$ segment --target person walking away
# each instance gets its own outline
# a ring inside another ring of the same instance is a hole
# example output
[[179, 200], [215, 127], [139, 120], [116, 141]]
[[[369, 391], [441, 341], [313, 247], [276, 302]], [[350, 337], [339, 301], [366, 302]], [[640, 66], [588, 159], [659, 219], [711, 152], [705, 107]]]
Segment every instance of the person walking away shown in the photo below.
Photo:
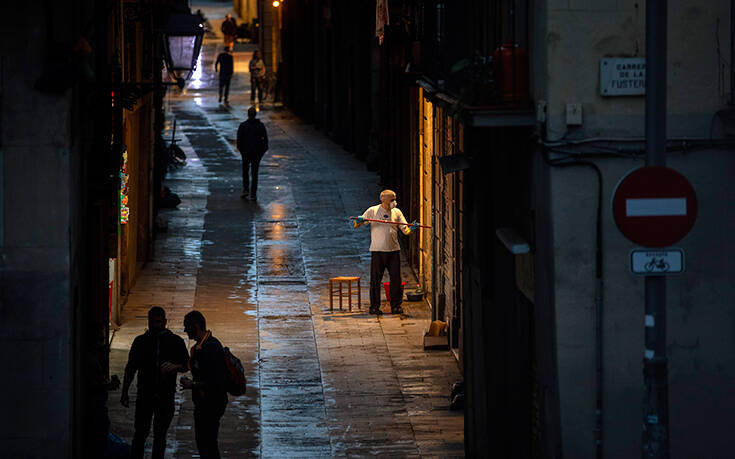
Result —
[[[256, 118], [257, 112], [255, 108], [251, 106], [248, 110], [248, 119], [239, 125], [237, 136], [237, 147], [242, 157], [243, 191], [241, 198], [248, 199], [248, 188], [250, 200], [256, 201], [257, 197], [258, 175], [259, 164], [266, 151], [268, 150], [268, 136], [265, 127], [261, 121]], [[249, 169], [252, 179], [249, 182], [248, 171]]]
[[219, 102], [222, 103], [223, 93], [224, 89], [224, 100], [225, 104], [228, 104], [228, 97], [231, 79], [234, 72], [234, 62], [230, 47], [225, 46], [224, 50], [217, 57], [215, 64], [215, 71], [219, 73]]
[[180, 379], [182, 388], [192, 391], [192, 397], [194, 404], [195, 441], [202, 459], [219, 459], [218, 438], [220, 420], [224, 413], [228, 400], [226, 389], [226, 368], [224, 350], [219, 340], [213, 336], [211, 331], [206, 329], [206, 321], [201, 312], [194, 310], [186, 314], [184, 321], [184, 329], [190, 339], [195, 340], [196, 344], [192, 347], [189, 365], [193, 380], [185, 376]]
[[137, 371], [137, 395], [135, 411], [135, 432], [132, 444], [132, 459], [142, 459], [146, 439], [149, 433], [153, 418], [153, 459], [163, 459], [166, 445], [166, 434], [174, 413], [176, 384], [176, 373], [188, 371], [187, 363], [189, 357], [184, 340], [166, 328], [166, 320], [165, 311], [160, 307], [155, 306], [148, 311], [148, 330], [135, 338], [131, 347], [125, 371], [120, 402], [125, 407], [129, 406], [129, 388]]
[[[381, 315], [380, 304], [380, 290], [382, 278], [385, 270], [388, 270], [390, 277], [390, 302], [392, 314], [402, 314], [403, 286], [402, 288], [400, 261], [400, 248], [397, 235], [399, 229], [407, 235], [418, 229], [418, 222], [408, 224], [402, 212], [397, 208], [396, 195], [394, 191], [385, 189], [380, 195], [381, 204], [369, 208], [360, 216], [353, 221], [354, 229], [369, 223], [371, 234], [371, 242], [370, 246], [371, 258], [370, 285], [370, 314]], [[368, 219], [382, 220], [388, 222], [402, 223], [402, 225], [396, 225], [389, 223], [369, 222]]]
[[249, 70], [251, 78], [251, 97], [250, 95], [251, 104], [255, 102], [256, 90], [258, 97], [258, 102], [263, 103], [263, 87], [266, 74], [266, 69], [264, 61], [260, 57], [259, 51], [255, 50], [249, 64]]
[[224, 36], [224, 43], [225, 47], [232, 47], [237, 34], [237, 24], [235, 19], [230, 15], [232, 14], [227, 14], [221, 26], [221, 30]]

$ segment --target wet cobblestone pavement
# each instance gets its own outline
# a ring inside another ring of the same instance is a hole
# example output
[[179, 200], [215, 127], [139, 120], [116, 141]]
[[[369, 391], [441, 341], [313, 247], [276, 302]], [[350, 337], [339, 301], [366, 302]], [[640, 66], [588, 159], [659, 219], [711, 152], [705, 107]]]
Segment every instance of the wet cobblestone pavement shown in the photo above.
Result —
[[[368, 316], [369, 232], [351, 229], [346, 218], [378, 202], [378, 176], [365, 170], [365, 164], [286, 111], [265, 104], [259, 115], [269, 131], [270, 149], [261, 163], [258, 203], [241, 200], [241, 161], [234, 147], [236, 130], [249, 103], [248, 75], [240, 70], [233, 81], [230, 106], [218, 105], [211, 65], [218, 45], [212, 40], [203, 46], [203, 73], [185, 93], [168, 96], [167, 115], [177, 121], [177, 137], [188, 157], [186, 166], [169, 174], [165, 183], [183, 199], [178, 208], [160, 212], [168, 222], [168, 231], [157, 236], [154, 260], [143, 269], [123, 311], [124, 322], [112, 340], [111, 372], [121, 376], [133, 338], [145, 330], [147, 309], [156, 304], [167, 310], [169, 328], [183, 337], [183, 316], [194, 307], [204, 313], [209, 329], [244, 362], [248, 379], [247, 395], [231, 398], [219, 432], [222, 457], [445, 456], [463, 456], [463, 414], [449, 410], [450, 385], [461, 378], [454, 356], [447, 351], [423, 352], [420, 339], [429, 322], [429, 311], [424, 303], [404, 303], [405, 316]], [[193, 406], [190, 395], [178, 389], [176, 414], [169, 430], [166, 458], [198, 457], [193, 434]], [[328, 277], [351, 274], [362, 278], [362, 311], [329, 313]], [[119, 406], [119, 391], [110, 395], [111, 430], [130, 441], [133, 433], [133, 404], [127, 409]], [[251, 53], [241, 44], [236, 48], [237, 70], [244, 69]], [[404, 268], [404, 280], [415, 281], [409, 271]]]

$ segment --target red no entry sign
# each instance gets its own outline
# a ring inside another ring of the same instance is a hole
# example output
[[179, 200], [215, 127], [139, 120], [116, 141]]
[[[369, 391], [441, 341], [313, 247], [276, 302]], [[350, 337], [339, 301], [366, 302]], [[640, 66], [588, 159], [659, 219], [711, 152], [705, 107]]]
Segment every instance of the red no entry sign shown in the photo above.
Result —
[[697, 201], [695, 192], [689, 181], [680, 173], [667, 167], [647, 166], [633, 171], [623, 178], [614, 190], [612, 205], [615, 222], [622, 233], [633, 242], [645, 247], [665, 247], [676, 243], [690, 231], [696, 219], [697, 211]]

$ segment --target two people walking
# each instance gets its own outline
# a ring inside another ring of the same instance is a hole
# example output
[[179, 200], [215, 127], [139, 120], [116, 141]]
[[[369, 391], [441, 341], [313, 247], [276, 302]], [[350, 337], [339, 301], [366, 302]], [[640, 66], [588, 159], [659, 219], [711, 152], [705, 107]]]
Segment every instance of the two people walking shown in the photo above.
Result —
[[192, 378], [182, 377], [180, 382], [183, 389], [192, 391], [192, 398], [195, 406], [194, 415], [195, 440], [202, 459], [220, 459], [217, 441], [220, 421], [227, 404], [225, 355], [221, 344], [206, 327], [205, 317], [198, 311], [191, 311], [184, 317], [184, 329], [189, 338], [196, 341], [189, 356], [184, 340], [167, 329], [165, 311], [160, 307], [152, 307], [148, 313], [148, 330], [134, 339], [126, 367], [120, 403], [129, 408], [129, 388], [137, 372], [137, 395], [135, 413], [135, 432], [132, 444], [132, 459], [142, 459], [146, 440], [153, 423], [153, 459], [164, 459], [167, 432], [173, 418], [175, 406], [176, 374], [191, 370]]
[[[261, 121], [257, 119], [257, 109], [252, 105], [248, 110], [248, 119], [239, 125], [237, 136], [237, 146], [242, 158], [243, 191], [241, 195], [243, 200], [257, 201], [258, 174], [260, 161], [268, 149], [268, 137], [265, 127]], [[224, 51], [218, 55], [215, 65], [215, 71], [219, 72], [219, 101], [221, 104], [224, 96], [224, 103], [228, 104], [230, 82], [234, 71], [234, 61], [230, 47], [226, 45]], [[251, 84], [251, 101], [253, 101], [257, 91], [258, 100], [262, 102], [263, 98], [263, 81], [265, 74], [265, 66], [256, 49], [253, 54], [253, 58], [250, 62]]]
[[[231, 80], [234, 73], [234, 58], [232, 54], [232, 45], [225, 44], [224, 50], [217, 56], [215, 63], [215, 72], [219, 73], [219, 102], [222, 103], [224, 94], [224, 103], [227, 104]], [[251, 89], [250, 96], [251, 104], [254, 104], [257, 96], [258, 103], [264, 103], [264, 94], [266, 87], [266, 69], [265, 64], [259, 55], [259, 50], [254, 50], [252, 59], [249, 62], [249, 68]]]

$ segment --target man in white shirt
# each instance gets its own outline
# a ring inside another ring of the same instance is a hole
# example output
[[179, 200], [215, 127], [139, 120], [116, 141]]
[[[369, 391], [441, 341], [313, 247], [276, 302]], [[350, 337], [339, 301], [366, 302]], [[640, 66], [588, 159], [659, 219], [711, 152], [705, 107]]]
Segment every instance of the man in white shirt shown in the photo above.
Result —
[[[397, 208], [396, 195], [392, 190], [383, 190], [380, 195], [381, 204], [368, 208], [361, 216], [356, 218], [353, 223], [354, 229], [369, 223], [371, 232], [371, 243], [370, 247], [371, 257], [370, 306], [369, 313], [381, 316], [380, 305], [380, 295], [381, 281], [386, 267], [390, 276], [390, 301], [392, 314], [402, 314], [403, 310], [401, 306], [403, 295], [400, 262], [400, 248], [397, 235], [399, 228], [406, 235], [418, 229], [418, 222], [409, 224], [401, 211]], [[366, 220], [382, 220], [388, 222], [403, 223], [400, 225], [389, 223], [371, 222]]]

